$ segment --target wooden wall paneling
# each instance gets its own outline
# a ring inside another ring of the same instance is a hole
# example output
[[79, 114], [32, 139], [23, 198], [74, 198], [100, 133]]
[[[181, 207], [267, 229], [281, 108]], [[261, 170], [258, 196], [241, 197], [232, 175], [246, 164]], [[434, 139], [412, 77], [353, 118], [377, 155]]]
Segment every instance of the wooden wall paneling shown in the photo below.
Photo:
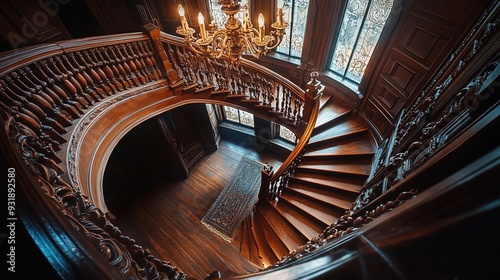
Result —
[[89, 7], [96, 18], [102, 29], [105, 34], [123, 33], [128, 32], [140, 31], [141, 22], [133, 7], [129, 6], [129, 3], [121, 0], [86, 0]]
[[[364, 97], [359, 108], [363, 118], [370, 122], [379, 123], [371, 127], [388, 127], [391, 123], [379, 126], [384, 120], [393, 122], [401, 109], [407, 107], [418, 95], [432, 78], [449, 55], [460, 42], [468, 32], [487, 5], [487, 1], [474, 1], [468, 0], [435, 2], [435, 1], [426, 0], [417, 2], [411, 1], [404, 2], [401, 12], [401, 20], [393, 31], [391, 38], [387, 43], [379, 61], [368, 79], [359, 87]], [[367, 115], [379, 112], [374, 115], [385, 116], [381, 120], [375, 120]], [[448, 12], [449, 7], [453, 7], [453, 12]], [[377, 132], [384, 136], [388, 131], [384, 132]]]
[[55, 41], [70, 39], [71, 37], [64, 25], [60, 19], [58, 13], [60, 6], [59, 2], [28, 0], [20, 0], [18, 1], [3, 1], [0, 7], [0, 21], [1, 25], [0, 36], [1, 40], [0, 51], [4, 51], [26, 46]]

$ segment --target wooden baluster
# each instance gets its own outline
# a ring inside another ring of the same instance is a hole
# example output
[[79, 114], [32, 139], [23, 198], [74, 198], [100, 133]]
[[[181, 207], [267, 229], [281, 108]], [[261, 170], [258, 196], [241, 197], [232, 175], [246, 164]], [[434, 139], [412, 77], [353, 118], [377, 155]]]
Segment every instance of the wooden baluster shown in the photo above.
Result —
[[38, 84], [34, 82], [32, 77], [35, 76], [29, 67], [25, 67], [18, 70], [21, 75], [23, 79], [28, 85], [30, 87], [34, 89], [36, 94], [39, 95], [49, 102], [54, 111], [52, 116], [60, 122], [64, 126], [70, 126], [71, 124], [72, 117], [68, 114], [61, 110], [61, 106], [64, 111], [64, 105], [59, 97], [52, 91], [46, 89], [46, 83], [43, 82], [44, 86]]
[[127, 64], [125, 60], [125, 58], [120, 55], [117, 55], [117, 53], [120, 54], [117, 50], [118, 50], [118, 46], [110, 46], [109, 49], [109, 53], [114, 60], [120, 65], [121, 69], [123, 69], [123, 74], [126, 79], [131, 86], [138, 86], [140, 85], [135, 75]]
[[135, 86], [140, 86], [142, 83], [136, 72], [136, 68], [134, 64], [127, 56], [122, 53], [125, 53], [121, 51], [122, 46], [120, 45], [115, 45], [114, 44], [113, 49], [114, 52], [122, 63], [122, 65], [126, 71], [132, 81], [134, 82]]
[[[16, 100], [15, 105], [9, 108], [14, 112], [13, 116], [14, 116], [16, 120], [22, 123], [27, 126], [32, 130], [39, 136], [48, 139], [51, 143], [55, 145], [59, 148], [59, 142], [52, 139], [52, 137], [56, 138], [61, 141], [66, 141], [59, 134], [50, 127], [42, 124], [41, 120], [32, 112], [36, 112], [42, 115], [44, 114], [42, 109], [35, 104], [31, 102], [24, 96], [18, 94], [29, 94], [26, 92], [16, 93], [8, 86], [4, 80], [0, 80], [3, 89], [1, 92], [9, 96], [10, 98], [6, 100]], [[44, 133], [48, 131], [50, 135]], [[11, 81], [8, 81], [10, 86]]]
[[[270, 81], [264, 80], [265, 82], [266, 87], [266, 91], [269, 92], [268, 96], [268, 100], [269, 106], [272, 106], [272, 104], [275, 100], [276, 92], [274, 89], [275, 88], [273, 82], [274, 81]], [[278, 105], [278, 102], [277, 103]]]
[[54, 79], [54, 80], [58, 82], [65, 88], [67, 93], [69, 93], [69, 97], [73, 100], [77, 102], [84, 108], [88, 108], [88, 103], [83, 97], [79, 95], [77, 90], [73, 84], [67, 79], [69, 77], [66, 75], [61, 73], [57, 67], [54, 67], [54, 58], [50, 58], [39, 63], [43, 66], [44, 70], [50, 74]]
[[121, 83], [121, 87], [127, 89], [131, 87], [132, 85], [128, 82], [126, 78], [127, 74], [121, 65], [114, 59], [110, 56], [109, 52], [112, 47], [108, 46], [109, 47], [102, 47], [100, 54], [108, 61], [111, 68], [113, 70], [114, 76], [119, 83]]
[[159, 77], [158, 78], [159, 80], [162, 76], [161, 69], [159, 68], [160, 66], [158, 65], [156, 60], [155, 57], [156, 54], [152, 51], [153, 47], [150, 45], [150, 41], [143, 41], [141, 45], [141, 47], [144, 47], [148, 57], [150, 61], [151, 59], [152, 66], [155, 72], [155, 76]]
[[139, 43], [140, 42], [134, 42], [129, 45], [129, 49], [132, 54], [136, 57], [141, 66], [141, 70], [149, 82], [156, 80], [153, 71], [150, 70], [145, 61], [145, 58], [146, 54], [141, 52], [138, 47]]
[[[86, 63], [81, 56], [80, 52], [73, 52], [68, 55], [68, 63], [75, 66], [79, 70], [81, 74], [85, 79], [87, 83], [94, 91], [98, 95], [100, 99], [106, 98], [106, 91], [100, 84], [100, 78], [96, 72], [91, 68], [91, 65]], [[77, 56], [80, 56], [80, 62], [78, 61]], [[97, 75], [97, 80], [96, 78]]]
[[34, 113], [47, 124], [51, 126], [60, 133], [65, 133], [67, 132], [59, 122], [52, 118], [47, 115], [47, 113], [56, 118], [64, 121], [65, 126], [71, 125], [70, 121], [64, 118], [56, 107], [54, 101], [47, 95], [41, 91], [41, 87], [30, 87], [24, 83], [22, 77], [25, 77], [25, 72], [21, 69], [18, 71], [22, 74], [20, 76], [15, 72], [10, 73], [19, 88], [25, 91], [31, 92], [29, 100], [31, 104], [32, 103], [37, 104], [40, 110]]
[[184, 79], [184, 76], [181, 69], [179, 65], [179, 58], [176, 58], [174, 51], [169, 43], [168, 45], [167, 43], [167, 54], [170, 59], [173, 69], [176, 71], [179, 76], [180, 81], [181, 80]]
[[88, 90], [91, 91], [96, 100], [97, 101], [105, 97], [107, 95], [103, 91], [94, 81], [87, 72], [86, 67], [79, 64], [75, 57], [75, 53], [71, 53], [63, 56], [64, 60], [68, 66], [68, 67], [72, 68], [74, 72], [78, 73], [79, 80], [83, 80], [80, 82], [88, 87]]
[[151, 80], [145, 70], [145, 68], [139, 59], [139, 57], [134, 51], [132, 48], [132, 43], [128, 43], [123, 46], [123, 50], [130, 58], [130, 59], [136, 67], [136, 72], [140, 78], [141, 79], [143, 80], [143, 84], [146, 83], [151, 82]]
[[107, 50], [100, 53], [109, 60], [113, 68], [113, 72], [115, 68], [116, 69], [118, 74], [116, 76], [123, 86], [128, 89], [128, 88], [133, 87], [133, 85], [126, 71], [119, 62], [114, 54], [112, 45], [104, 48]]
[[90, 49], [88, 50], [84, 50], [83, 52], [83, 56], [86, 60], [90, 62], [93, 67], [94, 70], [96, 71], [103, 82], [108, 88], [109, 91], [107, 93], [108, 95], [112, 95], [116, 93], [117, 92], [117, 88], [115, 87], [110, 79], [106, 74], [101, 68], [103, 66], [103, 62], [99, 61], [99, 60], [96, 56], [96, 50], [94, 49]]
[[12, 95], [6, 91], [6, 82], [2, 79], [0, 79], [0, 100], [4, 102], [6, 107], [7, 106], [11, 106], [15, 108], [16, 110], [20, 109], [23, 105], [23, 103], [28, 103], [27, 99], [23, 97], [21, 98], [18, 96], [14, 94], [14, 96], [10, 96]]
[[63, 68], [62, 67], [62, 71], [58, 65], [63, 63], [57, 63], [62, 59], [58, 56], [48, 59], [49, 64], [54, 73], [57, 73], [62, 79], [63, 83], [66, 87], [73, 95], [74, 98], [80, 102], [83, 106], [87, 108], [93, 103], [93, 99], [89, 96], [83, 92], [83, 88], [74, 77], [72, 73]]
[[[69, 105], [71, 107], [66, 107], [68, 113], [74, 118], [79, 118], [79, 114], [83, 114], [83, 108], [81, 104], [74, 100], [70, 99], [66, 92], [59, 87], [55, 82], [56, 75], [49, 69], [45, 61], [35, 62], [35, 67], [38, 71], [38, 73], [41, 77], [43, 81], [45, 81], [50, 85], [46, 88], [49, 89], [49, 86], [53, 93], [55, 93], [64, 103]], [[49, 77], [50, 74], [53, 78]]]
[[[116, 72], [113, 71], [112, 67], [110, 67], [110, 65], [112, 66], [109, 59], [105, 59], [107, 58], [102, 54], [106, 52], [104, 47], [99, 47], [101, 48], [95, 48], [95, 50], [93, 53], [98, 60], [102, 62], [102, 67], [105, 74], [110, 83], [115, 87], [117, 91], [122, 91], [124, 87], [123, 86], [117, 79]], [[120, 73], [117, 70], [118, 74]]]
[[190, 75], [189, 68], [188, 70], [187, 63], [186, 54], [184, 49], [181, 49], [184, 51], [181, 51], [180, 47], [176, 46], [177, 56], [179, 57], [179, 61], [180, 61], [182, 75], [188, 84], [193, 82], [192, 78]]
[[140, 53], [144, 54], [144, 56], [145, 62], [147, 66], [153, 74], [155, 78], [155, 80], [157, 80], [161, 79], [161, 73], [156, 64], [156, 62], [154, 59], [154, 55], [148, 48], [148, 41], [139, 41], [138, 43], [138, 47], [140, 51]]
[[132, 56], [127, 52], [127, 44], [119, 44], [121, 45], [116, 45], [116, 50], [125, 60], [129, 66], [131, 70], [135, 75], [140, 84], [145, 84], [146, 80], [141, 73], [140, 74], [139, 68]]
[[89, 55], [87, 50], [82, 50], [84, 51], [80, 51], [76, 52], [77, 57], [79, 62], [86, 67], [87, 71], [89, 72], [90, 76], [103, 91], [104, 95], [101, 97], [104, 98], [113, 94], [113, 90], [105, 83], [106, 76], [102, 70], [98, 68], [96, 63], [92, 61], [92, 60]]
[[64, 55], [55, 57], [56, 62], [59, 69], [61, 69], [61, 72], [67, 74], [71, 82], [75, 87], [80, 95], [81, 95], [90, 103], [88, 104], [92, 104], [96, 101], [99, 101], [97, 94], [89, 89], [86, 81], [84, 77], [79, 73], [78, 69], [71, 67], [67, 67], [64, 61], [66, 56]]

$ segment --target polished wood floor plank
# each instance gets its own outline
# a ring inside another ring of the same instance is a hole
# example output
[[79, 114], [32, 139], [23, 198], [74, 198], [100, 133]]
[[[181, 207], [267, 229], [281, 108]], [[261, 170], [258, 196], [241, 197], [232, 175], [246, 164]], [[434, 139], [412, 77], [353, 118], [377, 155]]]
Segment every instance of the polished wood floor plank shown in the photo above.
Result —
[[[201, 224], [201, 220], [215, 200], [233, 173], [241, 158], [245, 155], [260, 162], [268, 162], [278, 168], [283, 160], [267, 151], [256, 150], [252, 146], [221, 140], [218, 151], [207, 155], [192, 169], [188, 179], [170, 182], [160, 182], [152, 186], [139, 186], [140, 191], [118, 209], [113, 210], [113, 214], [117, 217], [115, 224], [120, 227], [123, 233], [133, 238], [144, 247], [151, 250], [154, 255], [169, 261], [191, 277], [202, 279], [215, 270], [245, 274], [258, 271], [257, 267], [241, 255], [239, 247], [225, 241]], [[242, 232], [237, 232], [237, 239], [242, 237]]]

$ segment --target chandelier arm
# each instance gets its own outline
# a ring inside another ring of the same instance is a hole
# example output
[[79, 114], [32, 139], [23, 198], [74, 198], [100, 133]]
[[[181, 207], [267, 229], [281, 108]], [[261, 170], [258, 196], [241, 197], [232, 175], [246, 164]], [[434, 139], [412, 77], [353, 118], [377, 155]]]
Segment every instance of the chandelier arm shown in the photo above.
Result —
[[257, 46], [252, 42], [251, 38], [250, 38], [246, 36], [243, 37], [246, 43], [251, 54], [257, 58], [259, 58], [262, 52], [259, 50], [258, 46]]
[[200, 49], [197, 48], [195, 44], [194, 46], [191, 42], [191, 40], [186, 39], [187, 44], [189, 49], [193, 51], [195, 53], [199, 55], [204, 55], [207, 53], [204, 50]]

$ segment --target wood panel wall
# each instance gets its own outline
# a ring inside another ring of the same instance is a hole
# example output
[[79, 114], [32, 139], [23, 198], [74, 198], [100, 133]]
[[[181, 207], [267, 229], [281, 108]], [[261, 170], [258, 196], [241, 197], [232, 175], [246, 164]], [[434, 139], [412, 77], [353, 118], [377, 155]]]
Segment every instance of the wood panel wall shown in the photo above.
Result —
[[360, 90], [364, 97], [359, 108], [360, 113], [382, 137], [386, 136], [391, 130], [399, 113], [413, 101], [425, 87], [454, 50], [462, 41], [487, 5], [489, 1], [460, 0], [456, 1], [447, 0], [443, 1], [421, 0], [423, 1], [405, 1], [402, 7], [395, 7], [394, 13], [401, 13], [387, 43], [383, 47], [382, 57], [376, 65], [370, 65], [373, 69], [370, 73], [362, 82]]

